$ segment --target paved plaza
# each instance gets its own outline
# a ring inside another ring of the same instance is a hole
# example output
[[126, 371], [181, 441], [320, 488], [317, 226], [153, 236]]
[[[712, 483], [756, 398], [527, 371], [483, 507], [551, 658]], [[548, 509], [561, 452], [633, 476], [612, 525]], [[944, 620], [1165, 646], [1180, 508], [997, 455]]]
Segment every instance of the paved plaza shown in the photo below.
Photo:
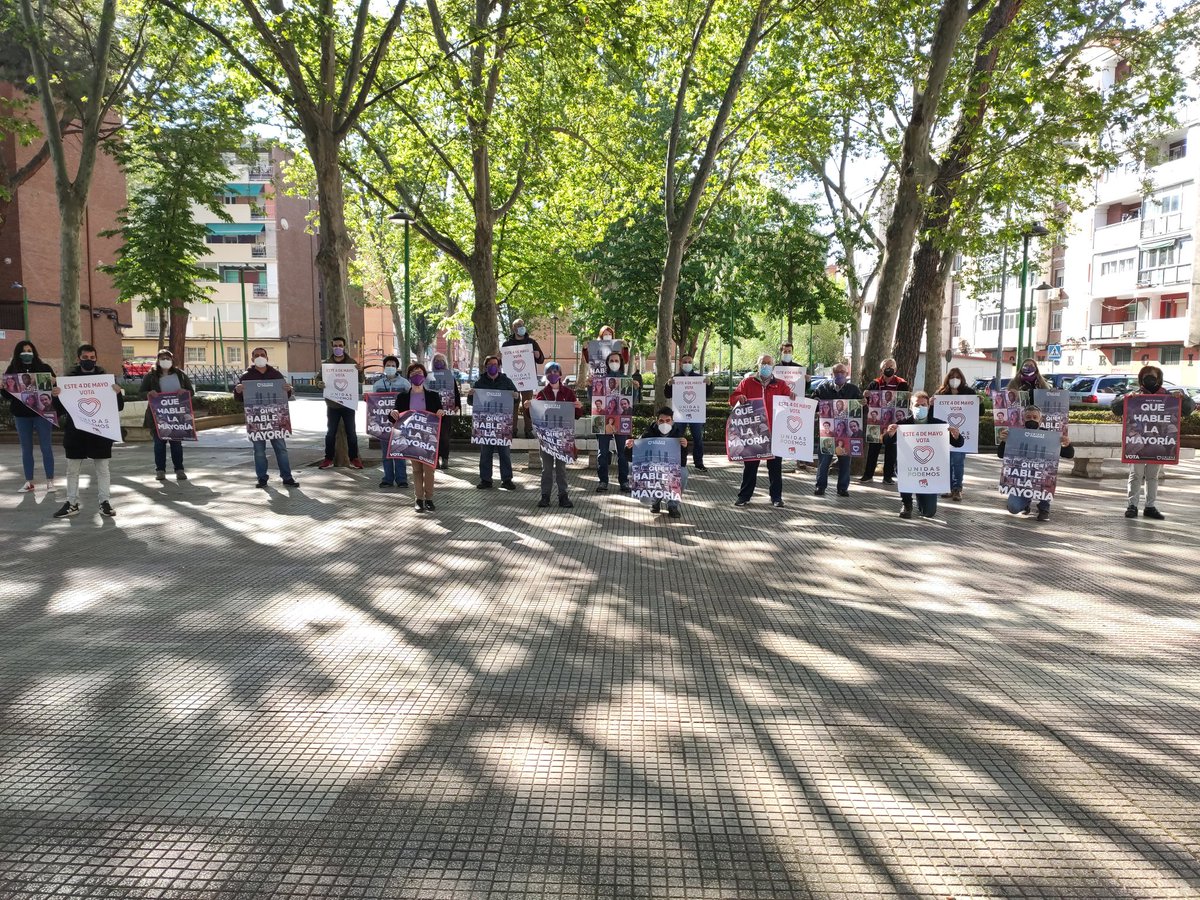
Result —
[[934, 521], [901, 522], [893, 488], [853, 483], [850, 498], [812, 497], [812, 472], [785, 475], [785, 510], [769, 507], [765, 475], [749, 508], [733, 508], [739, 470], [711, 451], [711, 471], [691, 478], [681, 521], [671, 521], [622, 494], [593, 495], [594, 473], [571, 469], [574, 510], [536, 509], [536, 476], [518, 467], [519, 493], [475, 490], [475, 453], [458, 451], [437, 483], [437, 514], [415, 514], [410, 492], [378, 490], [379, 469], [316, 471], [324, 413], [319, 401], [300, 401], [291, 453], [301, 488], [255, 490], [250, 451], [239, 428], [208, 432], [187, 453], [190, 482], [155, 482], [149, 444], [117, 446], [113, 463], [115, 520], [102, 520], [86, 478], [79, 517], [53, 521], [58, 499], [19, 494], [18, 447], [0, 444], [0, 613], [0, 898], [730, 898], [1200, 897], [1200, 462], [1174, 469], [1159, 495], [1166, 523], [1124, 519], [1124, 479], [1062, 479], [1050, 523], [1004, 513], [994, 456], [969, 460], [964, 503], [943, 502]]

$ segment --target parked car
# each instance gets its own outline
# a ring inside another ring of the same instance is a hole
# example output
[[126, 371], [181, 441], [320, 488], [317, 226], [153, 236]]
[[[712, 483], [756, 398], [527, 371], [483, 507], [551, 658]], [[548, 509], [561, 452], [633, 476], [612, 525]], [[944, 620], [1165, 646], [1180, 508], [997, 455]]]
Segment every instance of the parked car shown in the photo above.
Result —
[[[987, 395], [994, 389], [995, 381], [995, 376], [975, 379], [972, 385], [974, 391], [982, 395]], [[1004, 390], [1012, 378], [1001, 378], [999, 382], [999, 389]]]
[[578, 380], [576, 374], [572, 374], [564, 377], [562, 382], [565, 387], [574, 389]]
[[1082, 377], [1082, 373], [1059, 373], [1043, 373], [1045, 380], [1056, 390], [1066, 390], [1077, 378]]
[[1119, 375], [1082, 375], [1068, 386], [1071, 408], [1098, 409], [1106, 409], [1118, 395], [1135, 387], [1138, 379], [1132, 374], [1121, 374]]

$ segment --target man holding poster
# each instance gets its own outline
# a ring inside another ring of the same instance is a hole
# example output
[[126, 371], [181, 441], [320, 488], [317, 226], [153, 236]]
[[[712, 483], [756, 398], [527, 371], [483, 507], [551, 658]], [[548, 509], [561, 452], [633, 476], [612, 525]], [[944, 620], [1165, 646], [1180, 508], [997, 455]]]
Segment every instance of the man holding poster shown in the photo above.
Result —
[[388, 451], [392, 426], [390, 415], [399, 393], [411, 390], [411, 382], [399, 372], [399, 357], [388, 355], [383, 360], [383, 373], [371, 386], [371, 391], [365, 394], [367, 410], [367, 434], [379, 441], [383, 449], [382, 458], [382, 477], [379, 488], [388, 488], [393, 486], [408, 487], [408, 469], [406, 460], [389, 458]]
[[543, 509], [550, 506], [552, 478], [558, 492], [558, 501], [561, 508], [574, 507], [568, 496], [566, 463], [575, 459], [576, 454], [574, 434], [575, 420], [581, 416], [583, 408], [574, 391], [562, 384], [561, 366], [552, 360], [545, 367], [546, 386], [537, 394], [534, 400], [525, 402], [529, 407], [534, 429], [539, 441], [541, 468], [541, 496], [537, 506]]
[[707, 402], [713, 396], [714, 388], [709, 378], [696, 374], [692, 355], [686, 353], [681, 357], [680, 371], [669, 380], [664, 390], [664, 396], [672, 401], [675, 423], [687, 424], [690, 433], [692, 457], [696, 471], [708, 471], [704, 465], [704, 448], [703, 433], [707, 410]]
[[652, 501], [651, 511], [656, 514], [661, 512], [663, 500], [667, 502], [668, 515], [672, 518], [681, 518], [681, 495], [687, 483], [686, 456], [687, 441], [683, 423], [674, 423], [672, 410], [668, 407], [659, 408], [655, 421], [650, 424], [640, 440], [627, 439], [626, 448], [633, 451], [631, 471], [631, 495], [637, 499]]
[[1156, 507], [1158, 484], [1164, 470], [1162, 466], [1178, 464], [1182, 418], [1195, 412], [1195, 403], [1183, 392], [1169, 393], [1163, 389], [1162, 370], [1154, 366], [1144, 366], [1138, 373], [1139, 389], [1115, 399], [1111, 405], [1111, 411], [1123, 419], [1123, 443], [1122, 462], [1130, 464], [1127, 486], [1127, 501], [1126, 518], [1136, 518], [1143, 485], [1146, 493], [1145, 517], [1156, 521], [1166, 518]]
[[241, 377], [234, 390], [238, 401], [245, 406], [247, 433], [253, 448], [258, 488], [265, 489], [268, 483], [266, 443], [270, 442], [283, 483], [287, 487], [299, 487], [292, 474], [285, 436], [291, 433], [291, 424], [287, 404], [293, 394], [293, 389], [280, 371], [269, 365], [266, 348], [258, 347], [252, 351], [252, 365]]
[[77, 350], [77, 365], [52, 389], [64, 432], [63, 445], [68, 464], [67, 500], [55, 514], [54, 518], [64, 518], [78, 513], [79, 478], [83, 459], [91, 459], [94, 463], [100, 512], [111, 518], [117, 514], [110, 501], [110, 463], [113, 443], [121, 440], [119, 412], [124, 406], [124, 393], [113, 377], [99, 367], [96, 347], [85, 343]]
[[961, 432], [955, 427], [931, 415], [930, 398], [926, 392], [918, 391], [912, 394], [911, 418], [915, 424], [889, 425], [884, 440], [896, 442], [898, 485], [902, 502], [900, 518], [909, 519], [913, 517], [914, 494], [921, 517], [929, 518], [936, 514], [938, 495], [948, 489], [950, 482], [951, 447], [961, 447], [964, 442]]
[[346, 340], [341, 337], [334, 337], [331, 342], [331, 357], [322, 364], [323, 394], [327, 408], [327, 430], [325, 440], [325, 456], [318, 468], [325, 469], [333, 467], [338, 428], [344, 429], [350, 463], [353, 468], [362, 469], [363, 464], [359, 456], [358, 439], [355, 420], [359, 397], [359, 387], [364, 378], [361, 366], [346, 353]]
[[1037, 521], [1048, 521], [1050, 503], [1055, 493], [1059, 458], [1074, 458], [1074, 450], [1067, 435], [1060, 435], [1055, 431], [1043, 428], [1041, 410], [1031, 405], [1024, 410], [1025, 427], [1021, 429], [1011, 428], [1006, 439], [998, 442], [997, 454], [1003, 461], [1000, 490], [1007, 495], [1007, 509], [1014, 515], [1020, 513], [1028, 514], [1035, 500], [1038, 506]]
[[814, 458], [814, 448], [815, 420], [817, 405], [816, 401], [800, 398], [792, 401], [778, 396], [773, 399], [774, 405], [771, 434], [771, 454], [783, 459], [812, 462]]
[[730, 404], [733, 408], [727, 427], [727, 454], [732, 461], [743, 460], [743, 471], [740, 489], [734, 505], [738, 507], [746, 506], [755, 490], [760, 459], [766, 459], [771, 503], [776, 508], [782, 508], [782, 460], [770, 454], [770, 443], [773, 397], [795, 399], [793, 392], [784, 382], [774, 377], [774, 359], [769, 353], [759, 357], [756, 374], [743, 379], [730, 396]]
[[537, 370], [545, 361], [544, 354], [537, 341], [530, 335], [523, 319], [519, 318], [512, 321], [511, 336], [500, 346], [503, 360], [503, 370], [509, 374], [520, 392], [520, 401], [514, 413], [514, 435], [518, 416], [523, 415], [525, 439], [532, 437], [531, 413], [525, 403], [533, 398], [534, 392], [538, 389]]
[[484, 369], [468, 396], [472, 407], [472, 442], [480, 447], [478, 489], [491, 489], [493, 482], [493, 459], [498, 454], [502, 489], [515, 490], [511, 458], [511, 446], [513, 435], [513, 405], [517, 392], [515, 384], [501, 369], [501, 358], [492, 354], [484, 360]]
[[[819, 451], [819, 462], [814, 492], [815, 496], [822, 496], [826, 493], [829, 471], [834, 459], [838, 458], [837, 496], [848, 497], [852, 462], [852, 454], [848, 453], [845, 445], [840, 445], [831, 433], [826, 436], [823, 431]], [[833, 377], [818, 388], [815, 394], [819, 411], [823, 404], [831, 408], [836, 401], [844, 399], [848, 408], [850, 401], [857, 401], [861, 407], [862, 391], [849, 380], [849, 368], [841, 362], [833, 367]]]
[[153, 448], [156, 480], [164, 481], [166, 477], [166, 456], [168, 445], [177, 481], [188, 480], [184, 467], [182, 441], [197, 441], [192, 404], [194, 389], [186, 373], [175, 366], [171, 350], [163, 349], [158, 352], [156, 366], [144, 375], [141, 389], [148, 401], [145, 425], [153, 428], [154, 435]]

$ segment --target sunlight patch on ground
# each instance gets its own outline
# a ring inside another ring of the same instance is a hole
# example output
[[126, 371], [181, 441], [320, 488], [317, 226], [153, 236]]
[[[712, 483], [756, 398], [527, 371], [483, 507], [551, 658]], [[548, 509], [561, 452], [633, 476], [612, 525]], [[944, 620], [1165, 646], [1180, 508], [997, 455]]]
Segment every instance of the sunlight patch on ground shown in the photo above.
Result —
[[876, 680], [878, 676], [868, 668], [850, 659], [795, 637], [772, 631], [759, 631], [759, 640], [764, 647], [796, 662], [824, 677], [849, 684], [867, 684]]

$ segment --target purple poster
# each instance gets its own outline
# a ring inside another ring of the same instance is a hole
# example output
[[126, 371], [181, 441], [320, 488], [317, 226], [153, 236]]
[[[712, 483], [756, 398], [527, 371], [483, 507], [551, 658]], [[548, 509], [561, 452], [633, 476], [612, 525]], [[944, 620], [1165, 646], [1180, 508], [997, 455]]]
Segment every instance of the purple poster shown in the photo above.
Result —
[[641, 438], [634, 443], [631, 470], [631, 496], [639, 500], [676, 502], [681, 500], [683, 490], [686, 484], [686, 470], [681, 464], [681, 446], [679, 438]]
[[734, 406], [727, 421], [726, 432], [726, 445], [727, 457], [732, 461], [752, 461], [772, 458], [770, 429], [767, 420], [765, 405], [763, 399], [751, 399]]
[[441, 418], [435, 413], [419, 410], [408, 410], [400, 413], [400, 417], [392, 426], [387, 452], [387, 458], [412, 460], [433, 467], [437, 462]]
[[191, 395], [186, 391], [159, 393], [149, 401], [149, 407], [157, 436], [162, 440], [197, 441]]
[[393, 424], [389, 414], [395, 409], [397, 392], [369, 392], [364, 395], [366, 403], [366, 430], [368, 435], [380, 441], [385, 447], [388, 443]]
[[16, 399], [38, 415], [56, 425], [58, 424], [58, 415], [53, 406], [53, 375], [47, 373], [16, 373], [3, 375], [4, 389]]
[[1177, 464], [1179, 459], [1181, 424], [1181, 397], [1166, 394], [1131, 394], [1126, 398], [1124, 406], [1122, 463]]
[[1005, 445], [1000, 484], [1000, 492], [1010, 496], [1015, 495], [1035, 503], [1053, 498], [1056, 488], [1062, 437], [1057, 431], [1039, 429], [1011, 428]]
[[285, 438], [292, 432], [287, 392], [284, 381], [279, 379], [267, 380], [252, 379], [242, 382], [247, 432], [251, 441], [262, 441]]

